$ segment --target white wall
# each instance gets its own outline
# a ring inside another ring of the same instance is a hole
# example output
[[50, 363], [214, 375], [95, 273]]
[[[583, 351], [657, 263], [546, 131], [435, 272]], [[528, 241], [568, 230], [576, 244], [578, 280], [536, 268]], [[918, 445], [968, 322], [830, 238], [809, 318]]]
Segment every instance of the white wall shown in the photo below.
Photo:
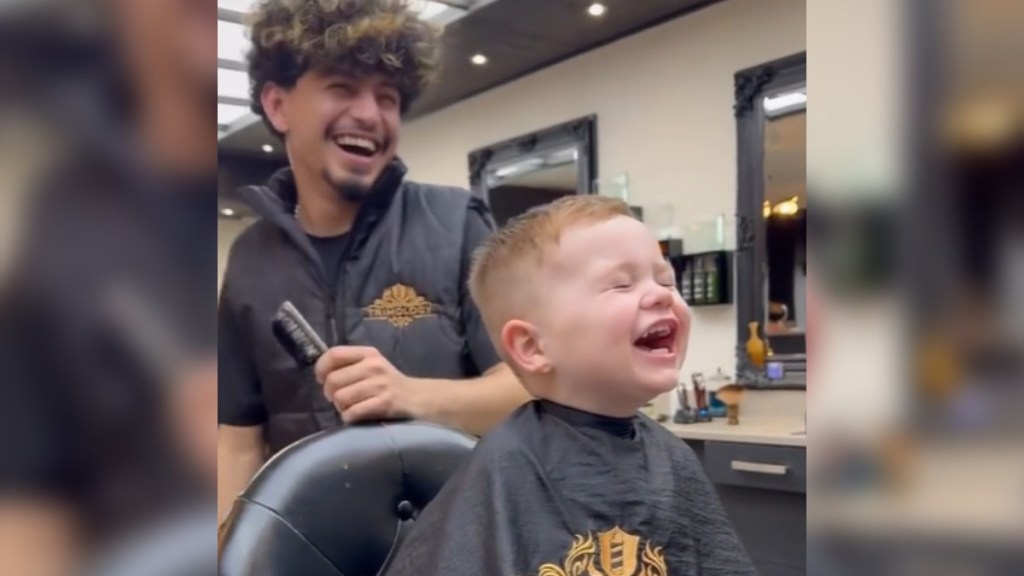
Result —
[[[674, 206], [677, 224], [721, 213], [735, 213], [736, 167], [735, 121], [732, 113], [734, 73], [741, 69], [805, 50], [805, 0], [728, 0], [588, 53], [413, 122], [404, 128], [399, 152], [410, 168], [410, 177], [421, 181], [468, 186], [467, 152], [527, 132], [589, 114], [596, 114], [599, 179], [629, 172], [632, 203], [644, 205], [670, 201]], [[693, 332], [685, 373], [700, 371], [710, 374], [720, 367], [731, 374], [734, 367], [735, 307], [695, 308]]]
[[[736, 168], [735, 120], [732, 114], [734, 73], [738, 70], [805, 50], [805, 0], [728, 0], [543, 70], [404, 126], [399, 153], [410, 168], [410, 177], [419, 181], [468, 186], [467, 154], [473, 149], [588, 114], [596, 114], [599, 177], [608, 178], [628, 171], [632, 203], [644, 205], [670, 201], [674, 206], [677, 225], [698, 218], [735, 212]], [[734, 367], [735, 309], [731, 305], [695, 309], [690, 350], [684, 372], [701, 371], [711, 375], [720, 367], [730, 374]], [[222, 225], [220, 237], [222, 256], [238, 231]]]

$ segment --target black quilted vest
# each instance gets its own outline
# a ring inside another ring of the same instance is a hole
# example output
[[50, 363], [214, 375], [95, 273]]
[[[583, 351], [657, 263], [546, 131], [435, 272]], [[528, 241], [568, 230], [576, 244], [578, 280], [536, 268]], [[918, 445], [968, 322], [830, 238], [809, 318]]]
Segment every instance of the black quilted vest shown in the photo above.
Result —
[[241, 234], [232, 247], [231, 262], [224, 285], [233, 292], [221, 301], [231, 306], [247, 335], [268, 417], [265, 429], [266, 442], [274, 453], [298, 439], [341, 423], [336, 410], [324, 397], [311, 368], [297, 366], [273, 338], [270, 319], [283, 300], [291, 300], [329, 345], [362, 345], [375, 347], [398, 369], [408, 376], [424, 378], [464, 378], [480, 375], [468, 355], [460, 320], [463, 237], [470, 194], [463, 189], [404, 182], [405, 167], [397, 160], [386, 169], [358, 213], [336, 291], [331, 294], [321, 259], [293, 216], [296, 198], [291, 170], [280, 170], [265, 187], [247, 187], [239, 193], [263, 218]]

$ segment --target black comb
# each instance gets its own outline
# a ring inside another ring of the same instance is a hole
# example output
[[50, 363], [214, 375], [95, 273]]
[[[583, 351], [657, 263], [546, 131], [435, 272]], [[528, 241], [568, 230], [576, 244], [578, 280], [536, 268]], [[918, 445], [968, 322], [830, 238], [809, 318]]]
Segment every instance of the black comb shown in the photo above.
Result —
[[324, 342], [290, 301], [285, 301], [279, 308], [273, 319], [273, 333], [278, 342], [296, 361], [301, 366], [309, 366], [315, 364], [321, 355], [328, 350]]

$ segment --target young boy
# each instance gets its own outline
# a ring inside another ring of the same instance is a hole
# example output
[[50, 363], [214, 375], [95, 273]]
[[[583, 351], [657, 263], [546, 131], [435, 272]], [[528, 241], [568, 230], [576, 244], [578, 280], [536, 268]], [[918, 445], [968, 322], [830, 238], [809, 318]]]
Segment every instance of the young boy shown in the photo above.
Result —
[[536, 400], [523, 407], [481, 441], [469, 461], [426, 508], [401, 546], [387, 575], [486, 576], [625, 576], [756, 575], [693, 451], [661, 426], [637, 411], [657, 395], [673, 389], [688, 345], [690, 313], [675, 287], [673, 272], [661, 255], [655, 238], [621, 201], [595, 196], [571, 196], [531, 211], [512, 221], [477, 250], [470, 276], [470, 291], [502, 356]]

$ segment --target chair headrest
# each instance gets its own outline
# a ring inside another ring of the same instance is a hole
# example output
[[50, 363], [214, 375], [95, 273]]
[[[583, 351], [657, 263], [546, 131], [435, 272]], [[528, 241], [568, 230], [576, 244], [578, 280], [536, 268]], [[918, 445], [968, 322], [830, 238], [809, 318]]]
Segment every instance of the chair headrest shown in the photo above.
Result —
[[433, 424], [405, 422], [359, 425], [316, 434], [282, 450], [263, 467], [236, 502], [221, 542], [220, 573], [224, 576], [252, 576], [256, 574], [302, 574], [307, 576], [378, 575], [421, 509], [431, 501], [451, 474], [467, 459], [475, 443], [473, 438]]

